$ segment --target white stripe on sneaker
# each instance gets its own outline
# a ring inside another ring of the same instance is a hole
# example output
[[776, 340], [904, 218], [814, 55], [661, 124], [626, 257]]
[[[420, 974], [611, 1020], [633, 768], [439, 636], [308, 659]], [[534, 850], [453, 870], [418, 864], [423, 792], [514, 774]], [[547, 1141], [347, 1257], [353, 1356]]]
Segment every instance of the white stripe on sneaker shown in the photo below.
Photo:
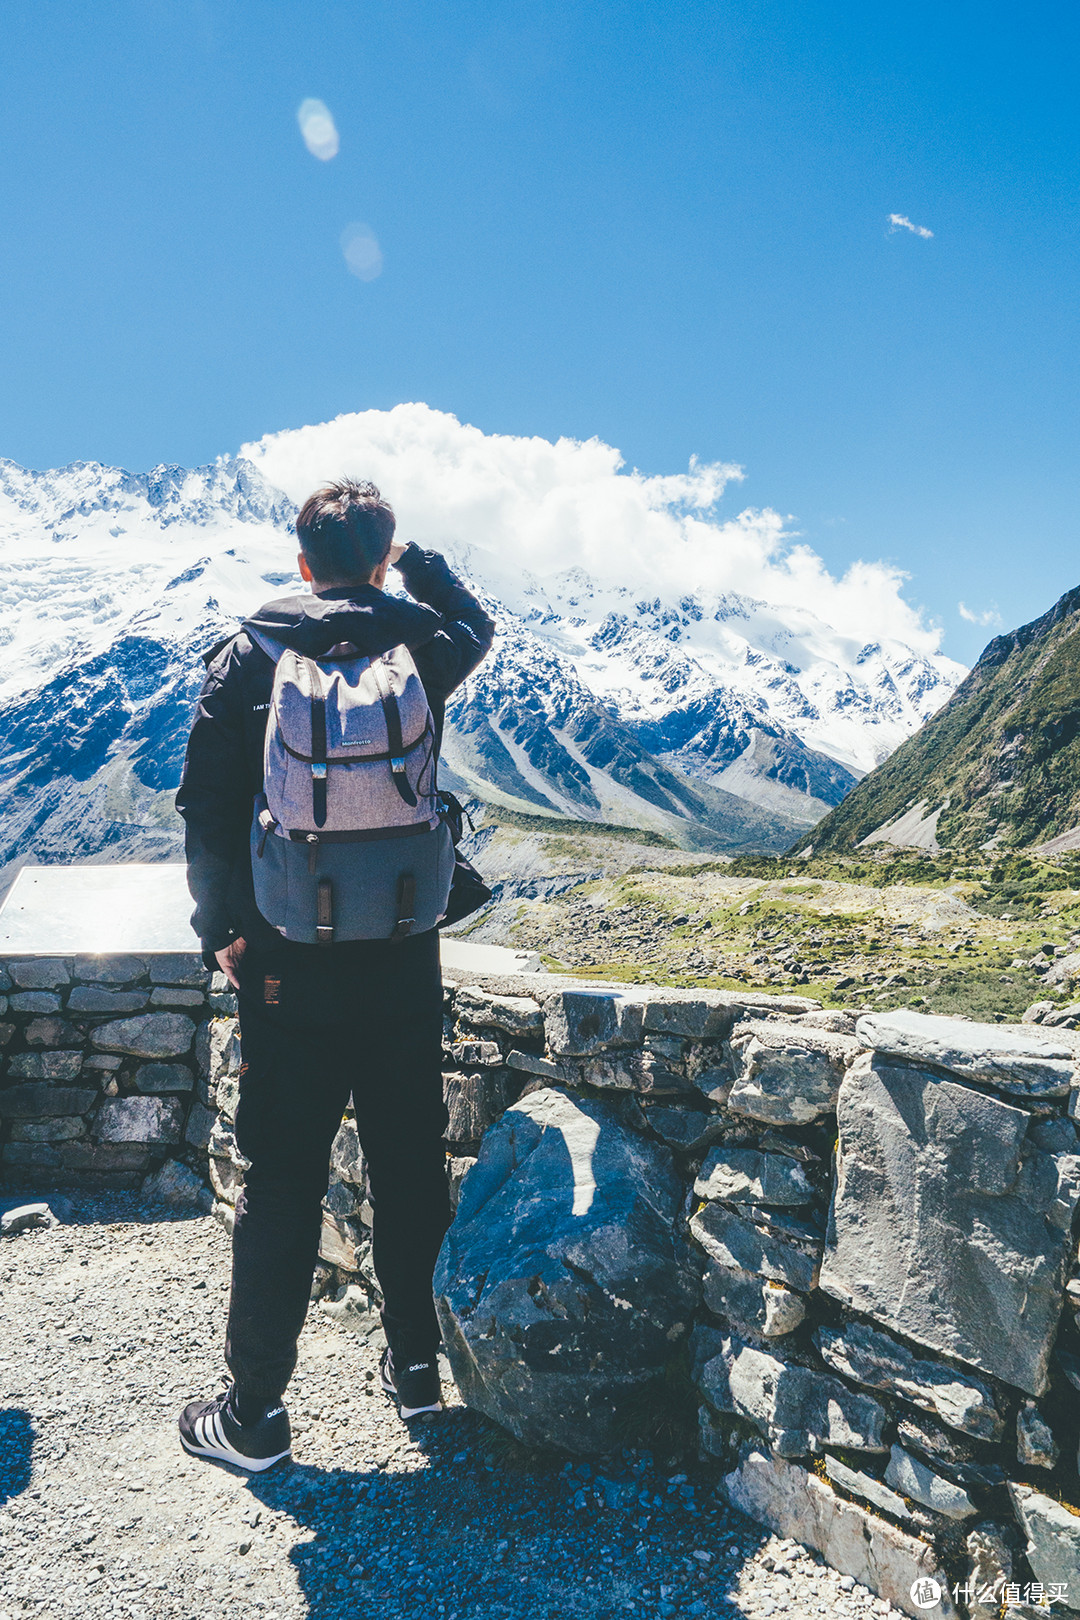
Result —
[[399, 1415], [404, 1420], [426, 1413], [442, 1412], [445, 1408], [440, 1400], [433, 1404], [415, 1407], [400, 1406]]
[[289, 1446], [270, 1456], [248, 1456], [229, 1440], [224, 1424], [221, 1405], [215, 1405], [193, 1417], [187, 1436], [181, 1423], [181, 1443], [190, 1454], [225, 1462], [249, 1472], [261, 1472], [290, 1455], [292, 1450]]

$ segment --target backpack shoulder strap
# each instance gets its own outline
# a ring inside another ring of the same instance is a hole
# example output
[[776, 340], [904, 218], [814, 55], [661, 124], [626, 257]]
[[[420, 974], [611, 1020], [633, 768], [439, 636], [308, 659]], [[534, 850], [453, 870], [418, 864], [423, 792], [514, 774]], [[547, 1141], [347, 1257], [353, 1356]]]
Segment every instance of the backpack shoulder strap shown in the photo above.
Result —
[[311, 687], [310, 710], [313, 817], [316, 827], [324, 827], [327, 818], [327, 739], [326, 700], [318, 664], [314, 659], [305, 658], [303, 663], [307, 666]]
[[249, 623], [245, 623], [242, 628], [244, 632], [254, 644], [268, 656], [272, 661], [276, 665], [285, 650], [285, 643], [271, 638], [261, 631], [256, 629]]
[[416, 807], [417, 800], [408, 779], [404, 755], [404, 746], [400, 712], [396, 696], [393, 692], [380, 656], [371, 660], [369, 666], [376, 685], [382, 706], [387, 733], [387, 744], [390, 755], [390, 767], [397, 791], [407, 806]]

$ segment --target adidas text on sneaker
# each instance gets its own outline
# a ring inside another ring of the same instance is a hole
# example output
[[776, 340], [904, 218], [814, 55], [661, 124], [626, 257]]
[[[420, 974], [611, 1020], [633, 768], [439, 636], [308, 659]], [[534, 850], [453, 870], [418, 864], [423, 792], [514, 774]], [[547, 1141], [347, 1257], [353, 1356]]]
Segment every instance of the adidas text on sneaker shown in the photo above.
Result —
[[387, 1348], [383, 1353], [380, 1365], [380, 1379], [383, 1390], [398, 1401], [401, 1419], [406, 1420], [421, 1414], [443, 1411], [437, 1354], [415, 1358], [398, 1370], [394, 1364], [391, 1350]]
[[287, 1410], [280, 1403], [271, 1408], [257, 1422], [241, 1425], [233, 1414], [230, 1402], [230, 1389], [211, 1401], [193, 1402], [186, 1407], [179, 1420], [180, 1440], [185, 1450], [191, 1455], [225, 1462], [249, 1472], [262, 1472], [291, 1454], [291, 1433]]

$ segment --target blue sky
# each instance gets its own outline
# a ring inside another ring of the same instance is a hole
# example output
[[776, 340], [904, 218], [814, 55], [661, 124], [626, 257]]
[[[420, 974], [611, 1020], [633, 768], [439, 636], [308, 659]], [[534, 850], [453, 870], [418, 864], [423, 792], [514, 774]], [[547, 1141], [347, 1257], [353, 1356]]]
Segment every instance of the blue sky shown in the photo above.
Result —
[[[681, 472], [691, 456], [743, 463], [748, 477], [724, 502], [778, 507], [835, 571], [857, 556], [887, 558], [910, 572], [909, 596], [945, 625], [944, 651], [970, 661], [993, 631], [960, 616], [998, 611], [1005, 626], [1031, 619], [1080, 578], [1076, 549], [1080, 98], [1076, 97], [1079, 13], [1068, 4], [870, 6], [850, 0], [737, 0], [733, 3], [521, 0], [112, 0], [104, 9], [12, 0], [0, 10], [0, 356], [0, 454], [36, 468], [86, 458], [142, 469], [160, 461], [202, 463], [264, 433], [361, 409], [420, 399], [491, 432], [603, 438], [646, 473]], [[295, 115], [305, 97], [325, 101], [341, 137], [337, 156], [322, 162], [305, 148]], [[378, 240], [382, 273], [365, 281], [348, 271], [341, 233], [360, 224]], [[894, 212], [934, 234], [888, 229]]]

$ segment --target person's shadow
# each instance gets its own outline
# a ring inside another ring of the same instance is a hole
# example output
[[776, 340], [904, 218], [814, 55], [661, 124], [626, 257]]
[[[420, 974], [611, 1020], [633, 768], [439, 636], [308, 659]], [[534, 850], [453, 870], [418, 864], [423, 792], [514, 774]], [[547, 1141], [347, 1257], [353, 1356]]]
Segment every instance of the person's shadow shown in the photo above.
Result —
[[32, 1450], [35, 1437], [29, 1412], [19, 1408], [0, 1408], [0, 1505], [25, 1490], [30, 1482], [32, 1470]]
[[[451, 1408], [435, 1421], [417, 1419], [411, 1434], [429, 1466], [387, 1475], [379, 1469], [331, 1469], [295, 1464], [247, 1478], [249, 1496], [314, 1533], [289, 1553], [312, 1620], [361, 1620], [381, 1614], [401, 1620], [504, 1620], [510, 1613], [538, 1620], [612, 1620], [633, 1596], [639, 1613], [657, 1613], [655, 1602], [642, 1603], [641, 1588], [680, 1576], [686, 1610], [707, 1620], [730, 1620], [744, 1611], [737, 1591], [738, 1569], [719, 1563], [688, 1590], [685, 1571], [695, 1549], [737, 1535], [744, 1557], [765, 1543], [769, 1533], [719, 1502], [708, 1515], [687, 1516], [677, 1496], [670, 1497], [648, 1536], [664, 1545], [663, 1558], [638, 1564], [641, 1525], [633, 1499], [581, 1512], [579, 1488], [590, 1473], [589, 1489], [611, 1483], [561, 1457], [530, 1453], [486, 1420], [464, 1408]], [[635, 1498], [642, 1480], [630, 1481], [629, 1496]], [[261, 1541], [265, 1532], [254, 1527], [251, 1542]], [[651, 1493], [664, 1486], [652, 1476]]]
[[[386, 1473], [374, 1462], [368, 1470], [330, 1469], [294, 1463], [247, 1479], [248, 1493], [271, 1511], [285, 1513], [314, 1532], [312, 1539], [296, 1544], [289, 1555], [309, 1607], [309, 1620], [339, 1620], [346, 1614], [373, 1612], [419, 1617], [460, 1615], [477, 1614], [478, 1599], [497, 1603], [501, 1556], [496, 1549], [509, 1524], [525, 1528], [531, 1511], [536, 1516], [537, 1479], [526, 1471], [510, 1472], [485, 1456], [494, 1428], [465, 1408], [451, 1408], [434, 1423], [421, 1418], [410, 1426], [412, 1439], [428, 1463], [411, 1471]], [[262, 1537], [256, 1526], [252, 1541]]]

